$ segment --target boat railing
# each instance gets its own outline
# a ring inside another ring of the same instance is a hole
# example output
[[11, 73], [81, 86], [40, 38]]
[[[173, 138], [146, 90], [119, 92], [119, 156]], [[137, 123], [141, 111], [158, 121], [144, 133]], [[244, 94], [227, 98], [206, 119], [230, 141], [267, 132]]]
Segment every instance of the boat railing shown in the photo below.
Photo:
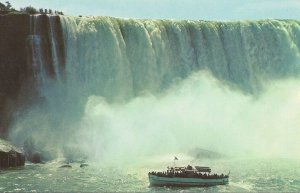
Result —
[[190, 166], [191, 167], [173, 167], [175, 168], [171, 167], [172, 168], [168, 167], [167, 166], [168, 171], [172, 171], [170, 172], [176, 171], [180, 171], [195, 172], [206, 172], [210, 173], [211, 171], [210, 167], [205, 167], [195, 166], [195, 168], [194, 168]]
[[198, 178], [211, 179], [228, 178], [228, 175], [220, 174], [215, 174], [205, 173], [197, 172], [190, 170], [190, 172], [184, 171], [183, 172], [179, 171], [175, 171], [167, 170], [167, 172], [151, 172], [147, 173], [150, 175], [154, 175], [160, 177], [174, 177], [191, 178]]

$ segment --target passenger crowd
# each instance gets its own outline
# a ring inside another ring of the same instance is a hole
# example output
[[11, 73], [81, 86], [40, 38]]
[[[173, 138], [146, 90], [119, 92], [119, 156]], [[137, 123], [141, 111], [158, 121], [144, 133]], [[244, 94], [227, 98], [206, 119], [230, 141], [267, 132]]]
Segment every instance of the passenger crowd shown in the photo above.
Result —
[[165, 172], [151, 172], [147, 173], [150, 175], [154, 175], [160, 177], [167, 177], [171, 178], [174, 177], [191, 178], [198, 178], [213, 179], [224, 178], [228, 178], [228, 175], [220, 174], [222, 175], [206, 173], [197, 172], [177, 171], [172, 170], [168, 170]]

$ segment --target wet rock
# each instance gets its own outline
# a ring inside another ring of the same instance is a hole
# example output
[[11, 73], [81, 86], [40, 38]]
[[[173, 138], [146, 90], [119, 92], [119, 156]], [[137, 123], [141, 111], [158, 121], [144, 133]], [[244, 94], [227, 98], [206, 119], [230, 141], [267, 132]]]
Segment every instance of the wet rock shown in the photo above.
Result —
[[34, 152], [32, 153], [26, 157], [28, 161], [32, 162], [33, 163], [42, 163], [42, 156], [40, 152]]
[[85, 163], [84, 163], [80, 164], [81, 169], [83, 167], [85, 167], [89, 165]]
[[25, 162], [25, 158], [23, 153], [22, 150], [21, 150], [14, 146], [9, 142], [5, 140], [1, 139], [0, 140], [0, 169], [5, 169], [11, 167], [13, 167], [24, 166]]
[[72, 166], [70, 164], [66, 164], [59, 167], [60, 168], [72, 168]]
[[42, 163], [42, 154], [38, 151], [36, 149], [32, 139], [30, 138], [28, 139], [24, 142], [24, 148], [25, 156], [26, 160], [32, 163]]

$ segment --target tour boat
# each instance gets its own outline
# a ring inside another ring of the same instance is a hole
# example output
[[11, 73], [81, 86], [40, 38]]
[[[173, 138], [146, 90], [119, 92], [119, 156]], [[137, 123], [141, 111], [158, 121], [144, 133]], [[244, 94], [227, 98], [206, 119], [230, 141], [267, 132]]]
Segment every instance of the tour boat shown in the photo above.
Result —
[[193, 167], [189, 165], [186, 167], [176, 167], [168, 168], [167, 171], [161, 172], [149, 172], [148, 174], [150, 185], [151, 186], [202, 186], [206, 186], [223, 185], [228, 184], [229, 180], [229, 172], [227, 175], [221, 174], [211, 174], [211, 169], [208, 167], [203, 167], [197, 166]]

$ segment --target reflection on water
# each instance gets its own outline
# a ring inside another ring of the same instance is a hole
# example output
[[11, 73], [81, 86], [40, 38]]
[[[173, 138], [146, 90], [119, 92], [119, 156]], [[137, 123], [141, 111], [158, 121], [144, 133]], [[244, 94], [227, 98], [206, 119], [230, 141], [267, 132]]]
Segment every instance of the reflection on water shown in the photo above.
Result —
[[263, 191], [280, 191], [287, 192], [300, 191], [300, 160], [272, 159], [233, 159], [231, 160], [211, 161], [211, 167], [223, 171], [229, 167], [231, 171], [230, 176], [230, 181], [228, 185], [224, 185], [209, 187], [178, 188], [166, 187], [149, 187], [149, 183], [147, 177], [148, 169], [143, 167], [118, 168], [101, 166], [101, 164], [91, 163], [86, 167], [80, 168], [80, 164], [76, 163], [72, 163], [72, 168], [59, 168], [60, 163], [52, 163], [33, 165], [26, 165], [25, 167], [11, 170], [0, 171], [0, 191], [29, 192], [67, 192], [76, 191], [99, 192], [107, 191], [120, 192], [128, 191], [143, 192], [158, 192], [162, 191], [183, 192], [205, 192], [209, 191], [216, 192], [239, 192], [252, 191], [256, 192]]

